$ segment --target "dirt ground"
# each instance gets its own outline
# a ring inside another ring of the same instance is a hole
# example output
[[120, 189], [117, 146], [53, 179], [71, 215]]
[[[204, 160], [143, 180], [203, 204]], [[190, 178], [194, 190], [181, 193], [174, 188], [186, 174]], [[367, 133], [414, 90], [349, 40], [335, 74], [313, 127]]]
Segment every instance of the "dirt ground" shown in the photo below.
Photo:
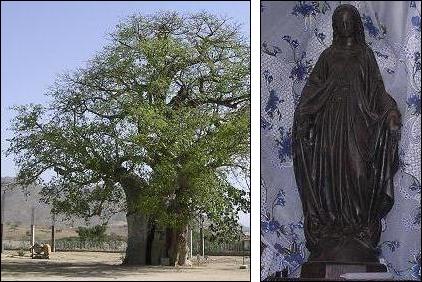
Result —
[[22, 257], [18, 256], [17, 251], [5, 251], [1, 256], [1, 281], [20, 280], [29, 280], [33, 281], [44, 280], [121, 280], [160, 281], [185, 281], [189, 280], [204, 281], [216, 280], [231, 281], [250, 281], [250, 269], [249, 258], [244, 263], [248, 265], [247, 269], [239, 269], [242, 262], [242, 257], [217, 257], [210, 256], [206, 262], [198, 264], [194, 258], [192, 267], [187, 267], [179, 268], [163, 266], [150, 266], [146, 267], [124, 266], [120, 265], [122, 260], [122, 253], [80, 252], [57, 252], [52, 254], [49, 260], [31, 259], [28, 252]]

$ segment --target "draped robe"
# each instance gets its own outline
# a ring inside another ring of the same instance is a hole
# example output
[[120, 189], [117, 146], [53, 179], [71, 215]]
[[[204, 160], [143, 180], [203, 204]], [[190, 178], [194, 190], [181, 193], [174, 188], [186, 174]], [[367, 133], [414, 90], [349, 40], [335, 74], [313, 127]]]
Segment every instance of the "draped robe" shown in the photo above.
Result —
[[381, 220], [390, 210], [394, 204], [393, 177], [398, 168], [398, 149], [399, 131], [390, 130], [387, 123], [388, 113], [392, 110], [397, 110], [396, 102], [385, 90], [381, 75], [373, 52], [368, 45], [359, 45], [355, 48], [345, 49], [333, 45], [323, 51], [312, 71], [295, 110], [292, 145], [294, 170], [304, 214], [304, 228], [307, 248], [311, 251], [309, 261], [378, 262], [377, 246], [381, 231]]

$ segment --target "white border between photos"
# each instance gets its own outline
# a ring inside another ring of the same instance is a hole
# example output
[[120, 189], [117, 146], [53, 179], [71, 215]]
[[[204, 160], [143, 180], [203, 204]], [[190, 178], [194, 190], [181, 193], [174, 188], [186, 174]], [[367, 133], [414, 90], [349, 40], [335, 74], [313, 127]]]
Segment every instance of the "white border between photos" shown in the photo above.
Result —
[[250, 225], [251, 235], [251, 282], [260, 281], [260, 0], [251, 0], [250, 4], [251, 14], [251, 92], [251, 221]]

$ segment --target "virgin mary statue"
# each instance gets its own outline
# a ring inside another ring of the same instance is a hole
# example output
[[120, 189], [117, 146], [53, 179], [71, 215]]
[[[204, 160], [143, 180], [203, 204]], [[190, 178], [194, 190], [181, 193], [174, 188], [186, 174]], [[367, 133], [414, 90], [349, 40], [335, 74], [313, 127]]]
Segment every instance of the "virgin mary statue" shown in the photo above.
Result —
[[401, 117], [394, 99], [386, 92], [373, 51], [365, 42], [362, 22], [359, 13], [353, 5], [340, 5], [334, 12], [332, 19], [333, 33], [333, 44], [321, 53], [304, 88], [295, 112], [293, 130], [293, 154], [294, 170], [304, 214], [304, 228], [307, 248], [310, 252], [309, 262], [379, 263], [376, 249], [381, 231], [381, 220], [391, 209], [394, 203], [393, 184], [393, 177], [398, 169], [398, 146]]

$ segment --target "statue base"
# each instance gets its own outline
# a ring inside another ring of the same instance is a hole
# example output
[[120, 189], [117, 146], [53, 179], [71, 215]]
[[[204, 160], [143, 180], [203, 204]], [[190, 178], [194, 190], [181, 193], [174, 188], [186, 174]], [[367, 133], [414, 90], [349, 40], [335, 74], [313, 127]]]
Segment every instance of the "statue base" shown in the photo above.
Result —
[[387, 272], [386, 266], [380, 263], [349, 263], [327, 262], [317, 262], [307, 262], [302, 265], [301, 272], [301, 278], [316, 278], [331, 279], [335, 279], [344, 280], [339, 276], [346, 273], [383, 272]]

